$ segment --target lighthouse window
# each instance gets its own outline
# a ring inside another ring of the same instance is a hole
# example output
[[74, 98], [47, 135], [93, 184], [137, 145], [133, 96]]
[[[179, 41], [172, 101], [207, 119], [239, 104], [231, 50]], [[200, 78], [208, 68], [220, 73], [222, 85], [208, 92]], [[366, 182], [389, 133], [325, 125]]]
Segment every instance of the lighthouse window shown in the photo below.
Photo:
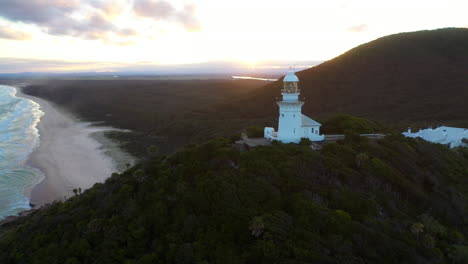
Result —
[[284, 114], [282, 114], [282, 117], [284, 117]]
[[295, 117], [295, 115], [292, 116]]

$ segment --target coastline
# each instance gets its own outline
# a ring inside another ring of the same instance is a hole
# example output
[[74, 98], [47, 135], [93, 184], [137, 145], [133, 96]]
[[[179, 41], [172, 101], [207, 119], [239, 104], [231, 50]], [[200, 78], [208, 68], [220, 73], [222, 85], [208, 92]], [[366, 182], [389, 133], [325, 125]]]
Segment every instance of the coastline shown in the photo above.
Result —
[[40, 139], [38, 145], [27, 158], [26, 165], [37, 169], [43, 173], [43, 177], [34, 185], [26, 189], [23, 193], [30, 199], [30, 203], [39, 206], [58, 200], [63, 200], [74, 195], [73, 190], [80, 188], [84, 191], [99, 182], [103, 182], [115, 172], [119, 171], [122, 162], [133, 163], [135, 159], [118, 148], [118, 144], [105, 137], [104, 132], [117, 129], [109, 127], [92, 126], [90, 122], [83, 122], [64, 110], [43, 99], [23, 94], [19, 86], [13, 86], [17, 91], [16, 95], [33, 101], [40, 105], [40, 109], [44, 114], [37, 125]]

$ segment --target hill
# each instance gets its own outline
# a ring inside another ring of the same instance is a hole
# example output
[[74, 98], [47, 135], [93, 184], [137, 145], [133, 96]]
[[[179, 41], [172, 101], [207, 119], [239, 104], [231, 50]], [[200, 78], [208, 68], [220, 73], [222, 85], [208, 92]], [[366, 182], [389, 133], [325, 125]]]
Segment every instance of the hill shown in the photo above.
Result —
[[[429, 124], [468, 124], [468, 105], [465, 100], [468, 96], [468, 28], [447, 28], [437, 30], [402, 33], [383, 37], [352, 49], [337, 57], [312, 68], [296, 73], [300, 80], [301, 97], [305, 97], [306, 103], [303, 108], [303, 112], [314, 117], [325, 118], [333, 114], [342, 113], [356, 115], [393, 124], [409, 125], [418, 122]], [[256, 91], [244, 98], [245, 102], [230, 102], [223, 109], [238, 116], [238, 108], [246, 113], [254, 113], [259, 117], [272, 117], [277, 115], [277, 110], [274, 105], [275, 98], [280, 97], [282, 82], [278, 81]], [[244, 106], [239, 108], [239, 103]]]
[[328, 144], [319, 152], [307, 147], [290, 144], [276, 144], [241, 152], [232, 147], [228, 140], [220, 139], [200, 145], [192, 145], [170, 156], [159, 156], [153, 150], [151, 158], [121, 174], [113, 174], [111, 178], [63, 202], [57, 202], [44, 209], [0, 227], [0, 263], [130, 263], [330, 263], [468, 263], [468, 257], [468, 154], [465, 149], [450, 150], [442, 146], [397, 135], [391, 135], [382, 140], [370, 141], [364, 138], [350, 136], [344, 141]]

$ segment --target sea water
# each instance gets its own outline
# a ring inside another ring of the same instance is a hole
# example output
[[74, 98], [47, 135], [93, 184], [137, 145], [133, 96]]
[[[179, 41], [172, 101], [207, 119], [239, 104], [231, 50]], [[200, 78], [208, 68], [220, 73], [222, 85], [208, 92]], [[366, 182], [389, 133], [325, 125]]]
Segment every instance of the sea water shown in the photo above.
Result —
[[24, 210], [30, 209], [30, 203], [28, 197], [26, 197], [25, 192], [39, 181], [43, 177], [40, 171], [30, 167], [25, 164], [28, 156], [39, 143], [39, 134], [36, 126], [43, 114], [38, 104], [28, 99], [16, 97], [16, 89], [9, 86], [0, 85], [0, 220], [10, 215], [15, 215]]

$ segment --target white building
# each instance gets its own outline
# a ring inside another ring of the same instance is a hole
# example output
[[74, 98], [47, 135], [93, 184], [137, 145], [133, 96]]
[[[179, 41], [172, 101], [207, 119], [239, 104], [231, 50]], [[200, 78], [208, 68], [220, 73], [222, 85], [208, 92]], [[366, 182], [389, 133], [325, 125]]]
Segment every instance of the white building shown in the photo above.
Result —
[[403, 132], [402, 134], [408, 137], [417, 138], [415, 137], [420, 137], [425, 140], [428, 141], [445, 145], [451, 148], [462, 146], [468, 146], [468, 144], [461, 141], [465, 138], [468, 139], [468, 129], [462, 128], [450, 127], [443, 126], [436, 128], [430, 128], [417, 131], [419, 132], [412, 133], [410, 128], [407, 132]]
[[283, 80], [284, 86], [281, 92], [284, 100], [277, 102], [279, 109], [279, 116], [278, 129], [277, 133], [272, 127], [266, 127], [264, 130], [264, 136], [268, 141], [277, 140], [286, 143], [299, 143], [302, 138], [306, 138], [312, 141], [324, 141], [324, 136], [320, 134], [320, 128], [321, 124], [301, 113], [301, 109], [304, 102], [300, 101], [299, 100], [300, 89], [299, 91], [298, 86], [299, 78], [290, 70]]

